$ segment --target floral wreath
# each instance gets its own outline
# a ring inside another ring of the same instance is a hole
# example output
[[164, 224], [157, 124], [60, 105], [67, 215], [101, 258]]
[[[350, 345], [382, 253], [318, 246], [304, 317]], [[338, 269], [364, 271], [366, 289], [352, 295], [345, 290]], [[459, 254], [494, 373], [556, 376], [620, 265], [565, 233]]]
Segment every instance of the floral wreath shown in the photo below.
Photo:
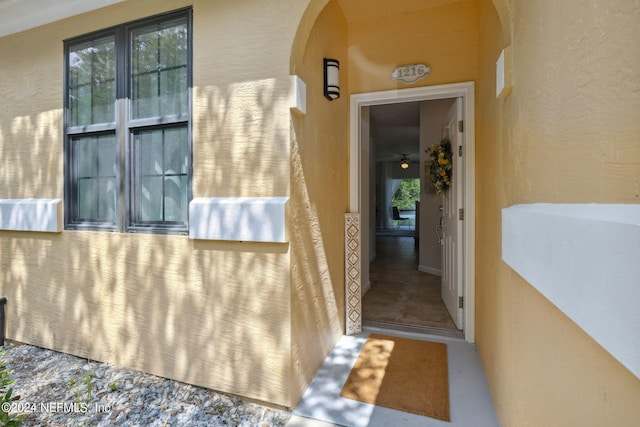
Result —
[[426, 150], [429, 157], [426, 165], [428, 170], [429, 175], [437, 196], [439, 196], [449, 188], [451, 184], [452, 172], [452, 157], [451, 144], [448, 138], [444, 137], [439, 142]]

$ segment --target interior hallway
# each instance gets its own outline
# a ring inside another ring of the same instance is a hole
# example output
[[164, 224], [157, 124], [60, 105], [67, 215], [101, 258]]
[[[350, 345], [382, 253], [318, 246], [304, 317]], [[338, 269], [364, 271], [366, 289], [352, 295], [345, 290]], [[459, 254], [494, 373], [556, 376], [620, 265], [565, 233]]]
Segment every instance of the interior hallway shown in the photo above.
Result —
[[376, 259], [370, 265], [371, 289], [362, 297], [364, 326], [383, 327], [392, 327], [403, 330], [460, 337], [464, 336], [456, 327], [441, 299], [440, 292], [440, 276], [418, 271], [418, 249], [413, 237], [386, 235], [376, 236]]

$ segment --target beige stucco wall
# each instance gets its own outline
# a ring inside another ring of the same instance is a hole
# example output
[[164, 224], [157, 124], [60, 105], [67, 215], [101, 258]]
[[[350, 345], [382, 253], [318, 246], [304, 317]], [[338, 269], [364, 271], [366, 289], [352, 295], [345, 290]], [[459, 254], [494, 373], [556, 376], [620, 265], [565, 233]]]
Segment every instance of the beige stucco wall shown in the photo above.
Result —
[[[487, 0], [479, 2], [480, 38], [477, 157], [476, 332], [477, 342], [501, 424], [505, 426], [573, 426], [635, 426], [640, 418], [640, 381], [501, 260], [501, 224], [500, 209], [518, 203], [638, 203], [640, 199], [640, 59], [636, 45], [640, 35], [640, 9], [636, 2], [618, 0], [512, 2], [513, 34], [501, 35], [498, 15]], [[514, 85], [511, 95], [504, 99], [495, 99], [495, 61], [508, 40], [512, 40]]]
[[[349, 24], [348, 35], [349, 51], [349, 88], [351, 93], [358, 93], [469, 81], [475, 81], [477, 77], [477, 16], [475, 0], [462, 2], [414, 12], [389, 16], [355, 20]], [[431, 75], [412, 85], [407, 85], [390, 80], [390, 73], [398, 66], [418, 63], [424, 63], [432, 68]], [[375, 0], [376, 4], [387, 0]]]
[[[295, 63], [296, 72], [307, 85], [307, 114], [293, 114], [293, 133], [291, 143], [292, 186], [291, 205], [292, 361], [293, 365], [291, 389], [293, 400], [302, 393], [345, 328], [344, 251], [344, 213], [348, 211], [348, 64], [346, 50], [347, 26], [341, 11], [335, 2], [330, 2], [319, 16], [310, 33], [302, 61]], [[340, 61], [340, 82], [342, 97], [331, 102], [323, 96], [323, 58], [334, 58]]]
[[[193, 241], [184, 236], [144, 235], [72, 231], [55, 234], [0, 232], [0, 291], [10, 299], [7, 308], [8, 338], [39, 345], [94, 359], [119, 363], [148, 372], [281, 405], [291, 406], [291, 281], [289, 244], [260, 244]], [[128, 2], [0, 39], [0, 92], [5, 107], [0, 110], [0, 198], [63, 198], [63, 39], [192, 4], [194, 24], [193, 196], [288, 196], [290, 192], [290, 95], [289, 60], [291, 45], [305, 4], [286, 1], [142, 1]]]
[[289, 154], [291, 85], [289, 66], [291, 47], [305, 5], [284, 0], [266, 2], [258, 0], [239, 2], [231, 0], [211, 1], [194, 1], [194, 119], [194, 137], [198, 144], [194, 144], [194, 169], [206, 171], [195, 175], [193, 183], [194, 195], [239, 196], [287, 196], [290, 191], [289, 183], [290, 175]]

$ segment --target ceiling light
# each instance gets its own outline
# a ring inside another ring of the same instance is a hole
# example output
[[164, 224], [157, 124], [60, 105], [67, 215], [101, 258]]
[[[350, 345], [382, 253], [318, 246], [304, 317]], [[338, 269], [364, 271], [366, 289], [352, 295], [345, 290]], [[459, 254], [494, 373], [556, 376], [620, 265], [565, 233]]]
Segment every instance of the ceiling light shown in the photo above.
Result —
[[410, 163], [407, 157], [405, 156], [401, 159], [400, 164], [400, 165], [402, 169], [406, 169], [409, 167], [409, 163]]

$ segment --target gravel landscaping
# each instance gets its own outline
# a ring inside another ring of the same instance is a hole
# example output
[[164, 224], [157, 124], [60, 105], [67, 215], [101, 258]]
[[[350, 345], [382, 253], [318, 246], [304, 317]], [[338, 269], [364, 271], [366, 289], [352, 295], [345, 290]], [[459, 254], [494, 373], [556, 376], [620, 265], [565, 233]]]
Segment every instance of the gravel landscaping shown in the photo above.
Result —
[[11, 404], [12, 411], [27, 414], [23, 426], [185, 426], [252, 426], [267, 427], [284, 426], [292, 416], [289, 412], [266, 407], [214, 391], [108, 364], [90, 361], [69, 355], [28, 345], [5, 343], [5, 355], [1, 358], [12, 371], [14, 400]]

